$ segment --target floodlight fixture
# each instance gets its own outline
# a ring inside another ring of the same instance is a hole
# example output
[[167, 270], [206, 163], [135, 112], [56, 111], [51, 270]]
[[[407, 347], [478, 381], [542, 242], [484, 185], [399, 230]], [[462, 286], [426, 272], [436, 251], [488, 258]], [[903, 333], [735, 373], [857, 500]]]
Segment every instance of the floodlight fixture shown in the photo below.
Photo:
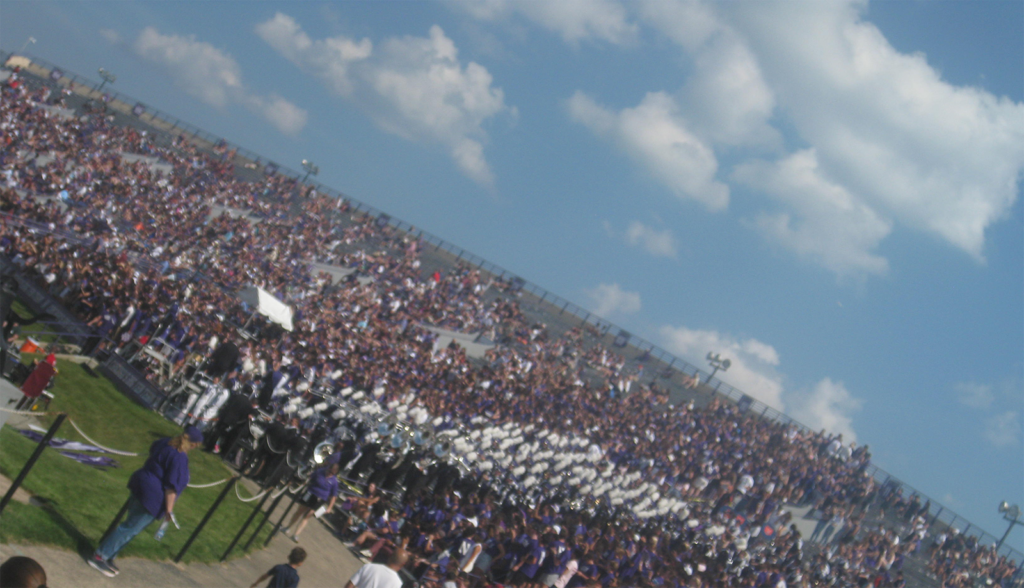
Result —
[[305, 183], [310, 175], [316, 176], [319, 172], [319, 167], [309, 160], [303, 159], [301, 163], [303, 168], [306, 172], [302, 179], [301, 183]]
[[1015, 525], [1024, 525], [1024, 520], [1022, 516], [1021, 508], [1016, 504], [1010, 504], [1006, 501], [1002, 501], [998, 507], [998, 512], [1003, 515], [1004, 520], [1008, 521], [1009, 525], [1005, 533], [996, 545], [996, 552], [1000, 549], [1011, 531]]
[[96, 91], [101, 93], [104, 87], [108, 83], [113, 84], [116, 80], [116, 75], [102, 67], [98, 69], [98, 73], [102, 80], [103, 80], [100, 85]]
[[713, 369], [708, 378], [707, 383], [710, 383], [711, 380], [719, 370], [725, 372], [730, 368], [732, 364], [731, 360], [727, 358], [723, 358], [720, 354], [711, 352], [709, 351], [706, 357], [709, 364]]
[[35, 44], [37, 41], [34, 37], [30, 36], [28, 38], [22, 46], [19, 51], [19, 54], [23, 54], [28, 45], [33, 44]]

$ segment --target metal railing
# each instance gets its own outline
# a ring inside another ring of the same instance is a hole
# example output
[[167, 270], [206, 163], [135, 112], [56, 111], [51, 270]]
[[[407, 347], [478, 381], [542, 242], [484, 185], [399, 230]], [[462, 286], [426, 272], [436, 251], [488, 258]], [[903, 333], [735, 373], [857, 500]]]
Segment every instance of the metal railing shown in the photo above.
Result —
[[[537, 298], [539, 303], [549, 305], [549, 310], [563, 316], [567, 314], [579, 320], [579, 326], [593, 326], [604, 336], [616, 337], [622, 335], [626, 345], [662, 363], [670, 370], [696, 377], [715, 394], [736, 402], [749, 395], [717, 378], [711, 378], [709, 373], [578, 305], [520, 277], [516, 274], [443, 239], [317, 181], [310, 181], [306, 174], [280, 164], [147, 105], [141, 101], [108, 88], [106, 106], [124, 114], [134, 114], [139, 121], [150, 125], [156, 130], [184, 136], [202, 149], [211, 150], [217, 145], [234, 151], [236, 158], [260, 167], [264, 172], [287, 176], [298, 181], [306, 177], [305, 185], [311, 186], [318, 194], [345, 200], [353, 211], [374, 217], [380, 223], [397, 229], [433, 247], [433, 251], [451, 255], [453, 262], [470, 265], [499, 279], [515, 281], [518, 289]], [[961, 532], [974, 534], [983, 543], [997, 544], [998, 539], [941, 504], [882, 469], [872, 465], [867, 470], [880, 483], [890, 482], [900, 485], [905, 496], [916, 494], [924, 501], [930, 501], [932, 522], [948, 526], [965, 525]], [[20, 54], [42, 71], [32, 72], [58, 86], [78, 85], [77, 91], [94, 99], [102, 97], [95, 89], [99, 83], [27, 54]], [[796, 426], [806, 431], [814, 430], [776, 409], [752, 398], [748, 411], [775, 422]], [[1005, 544], [998, 552], [1024, 564], [1024, 553]], [[13, 53], [0, 50], [0, 58], [4, 64]], [[144, 105], [141, 113], [131, 113], [137, 105]], [[58, 79], [53, 71], [62, 72]]]

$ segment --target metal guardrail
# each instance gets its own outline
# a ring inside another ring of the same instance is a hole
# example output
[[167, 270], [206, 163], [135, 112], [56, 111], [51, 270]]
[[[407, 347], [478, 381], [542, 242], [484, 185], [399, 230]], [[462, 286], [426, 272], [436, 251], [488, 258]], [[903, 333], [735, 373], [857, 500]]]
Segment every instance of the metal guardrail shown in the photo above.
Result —
[[[547, 304], [560, 315], [568, 314], [580, 320], [580, 326], [594, 326], [604, 335], [622, 336], [627, 345], [663, 363], [670, 369], [691, 376], [695, 375], [712, 391], [736, 402], [749, 395], [717, 378], [711, 378], [709, 373], [650, 342], [543, 288], [524, 279], [508, 270], [346, 194], [315, 181], [310, 181], [305, 173], [289, 168], [147, 105], [141, 101], [109, 88], [107, 105], [116, 107], [119, 112], [135, 114], [139, 121], [150, 124], [156, 130], [183, 135], [201, 148], [211, 149], [217, 145], [234, 151], [236, 157], [262, 168], [264, 172], [286, 176], [299, 181], [306, 177], [305, 185], [311, 186], [319, 194], [342, 199], [350, 205], [352, 211], [368, 215], [377, 219], [379, 224], [393, 227], [453, 257], [453, 261], [473, 266], [500, 279], [513, 281], [520, 290], [538, 298], [539, 302]], [[900, 485], [905, 495], [915, 494], [930, 502], [932, 522], [953, 526], [964, 523], [963, 533], [973, 532], [980, 542], [995, 544], [999, 540], [945, 506], [883, 470], [872, 465], [868, 470], [879, 483], [891, 482]], [[43, 70], [39, 75], [57, 86], [84, 85], [90, 96], [101, 97], [95, 90], [100, 84], [92, 79], [71, 72], [29, 54], [19, 54]], [[797, 426], [807, 431], [814, 430], [771, 407], [753, 398], [747, 410], [773, 421]], [[1024, 565], [1024, 553], [1005, 544], [998, 552]], [[4, 64], [13, 53], [0, 50], [0, 59]], [[137, 105], [143, 108], [137, 115], [131, 111]]]

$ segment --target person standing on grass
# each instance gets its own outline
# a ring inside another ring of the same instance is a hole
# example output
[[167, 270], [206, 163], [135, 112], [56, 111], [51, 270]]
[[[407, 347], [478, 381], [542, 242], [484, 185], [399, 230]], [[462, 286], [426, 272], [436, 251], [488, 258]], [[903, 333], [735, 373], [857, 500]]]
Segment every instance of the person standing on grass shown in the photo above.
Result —
[[110, 535], [103, 539], [96, 551], [88, 560], [89, 566], [112, 578], [120, 572], [112, 560], [122, 548], [156, 519], [163, 518], [170, 521], [177, 499], [187, 486], [190, 477], [189, 470], [188, 452], [202, 443], [203, 435], [197, 427], [191, 425], [179, 436], [156, 440], [150, 448], [149, 456], [142, 468], [133, 473], [128, 483], [130, 494], [126, 518]]
[[298, 543], [298, 536], [302, 531], [315, 511], [326, 503], [325, 512], [330, 512], [333, 508], [337, 498], [339, 487], [339, 483], [336, 475], [339, 469], [338, 463], [333, 462], [315, 470], [310, 477], [309, 487], [300, 499], [299, 505], [288, 526], [281, 530], [287, 537], [291, 526], [296, 528], [289, 538]]
[[305, 560], [307, 555], [304, 549], [300, 547], [295, 547], [288, 556], [288, 564], [279, 564], [257, 579], [249, 588], [256, 588], [258, 584], [268, 579], [272, 580], [267, 584], [266, 588], [297, 588], [300, 580], [297, 569]]

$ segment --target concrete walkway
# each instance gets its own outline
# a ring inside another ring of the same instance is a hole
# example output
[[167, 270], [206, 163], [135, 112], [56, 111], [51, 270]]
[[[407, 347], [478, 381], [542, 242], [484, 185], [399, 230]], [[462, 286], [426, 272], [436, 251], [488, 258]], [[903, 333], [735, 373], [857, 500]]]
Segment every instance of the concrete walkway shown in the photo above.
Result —
[[[206, 587], [248, 587], [259, 577], [275, 565], [287, 562], [287, 556], [296, 544], [279, 533], [267, 548], [224, 563], [185, 565], [134, 558], [117, 559], [121, 572], [116, 578], [108, 578], [88, 566], [83, 555], [50, 547], [31, 545], [0, 545], [0, 560], [17, 555], [32, 557], [43, 566], [47, 574], [47, 585], [57, 587]], [[349, 552], [324, 524], [312, 519], [300, 537], [299, 545], [307, 551], [307, 560], [299, 569], [301, 588], [342, 587], [363, 563]], [[283, 500], [278, 510], [282, 512], [288, 503]], [[155, 526], [143, 532], [153, 532]]]

